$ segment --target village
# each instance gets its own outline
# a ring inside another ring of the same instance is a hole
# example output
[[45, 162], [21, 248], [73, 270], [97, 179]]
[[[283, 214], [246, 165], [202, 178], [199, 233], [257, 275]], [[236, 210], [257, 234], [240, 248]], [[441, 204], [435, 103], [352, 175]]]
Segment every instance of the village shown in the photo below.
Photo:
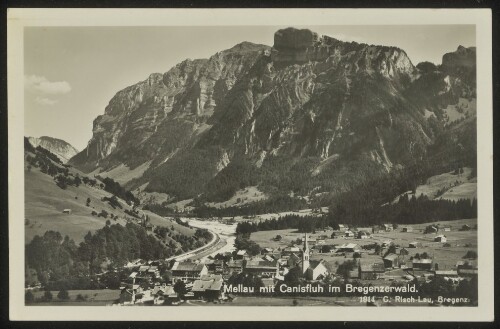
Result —
[[[261, 247], [258, 253], [253, 250], [224, 248], [203, 257], [173, 258], [168, 260], [144, 261], [139, 259], [129, 263], [122, 269], [129, 276], [121, 285], [118, 305], [205, 305], [209, 304], [242, 305], [252, 300], [254, 304], [265, 305], [267, 300], [284, 298], [287, 303], [296, 303], [295, 298], [321, 295], [323, 299], [334, 300], [340, 304], [344, 301], [354, 301], [353, 296], [344, 293], [337, 287], [350, 282], [358, 286], [400, 286], [408, 284], [422, 284], [440, 281], [451, 287], [458, 287], [462, 281], [469, 282], [477, 277], [477, 221], [473, 219], [400, 226], [391, 224], [363, 228], [340, 224], [334, 228], [329, 227], [307, 234], [292, 229], [254, 232], [249, 238]], [[318, 288], [328, 284], [331, 294], [318, 294]], [[365, 298], [352, 305], [370, 305], [374, 300]], [[397, 303], [397, 298], [386, 305]], [[432, 304], [432, 299], [422, 299]], [[292, 286], [300, 287], [292, 291]]]

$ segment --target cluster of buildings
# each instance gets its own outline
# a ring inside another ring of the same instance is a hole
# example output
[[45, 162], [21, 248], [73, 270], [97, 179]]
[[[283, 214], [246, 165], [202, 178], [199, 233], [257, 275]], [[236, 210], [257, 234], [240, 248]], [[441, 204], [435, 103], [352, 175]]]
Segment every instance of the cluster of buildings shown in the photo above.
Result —
[[[380, 243], [380, 247], [376, 254], [353, 242], [334, 245], [329, 248], [328, 253], [333, 253], [340, 258], [334, 264], [324, 259], [311, 259], [312, 251], [324, 258], [333, 259], [330, 255], [325, 257], [315, 251], [325, 249], [324, 240], [329, 237], [319, 235], [314, 238], [305, 233], [301, 244], [275, 249], [267, 247], [262, 249], [260, 255], [250, 255], [245, 249], [206, 258], [202, 261], [172, 261], [168, 264], [157, 262], [131, 262], [127, 266], [132, 272], [122, 287], [120, 304], [130, 304], [143, 303], [162, 304], [170, 300], [173, 304], [181, 297], [175, 288], [177, 282], [182, 282], [186, 290], [182, 295], [183, 299], [196, 299], [216, 302], [234, 297], [225, 288], [230, 285], [229, 280], [236, 275], [245, 274], [261, 280], [264, 287], [274, 287], [279, 281], [284, 281], [288, 273], [295, 271], [307, 282], [320, 282], [327, 278], [338, 275], [336, 271], [339, 264], [348, 260], [354, 260], [354, 265], [348, 274], [349, 278], [362, 281], [403, 279], [410, 280], [429, 280], [432, 276], [445, 278], [449, 280], [457, 281], [477, 275], [477, 263], [472, 261], [460, 261], [453, 270], [440, 270], [434, 259], [426, 255], [410, 257], [409, 248], [421, 248], [420, 242], [415, 241], [402, 248], [395, 246], [392, 240], [387, 240]], [[365, 232], [369, 237], [371, 233], [359, 228], [353, 231], [360, 236]], [[443, 234], [435, 237], [444, 243], [447, 239]], [[403, 227], [403, 232], [411, 232], [411, 227]], [[382, 229], [393, 229], [392, 224]], [[350, 231], [345, 225], [343, 233]]]

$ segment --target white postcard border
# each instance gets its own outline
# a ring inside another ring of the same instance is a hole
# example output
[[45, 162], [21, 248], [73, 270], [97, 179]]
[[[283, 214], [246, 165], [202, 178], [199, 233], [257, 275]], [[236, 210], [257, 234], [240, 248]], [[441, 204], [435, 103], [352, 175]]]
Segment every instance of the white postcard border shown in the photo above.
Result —
[[[491, 11], [487, 9], [8, 9], [8, 48], [7, 57], [8, 67], [9, 215], [9, 304], [11, 320], [110, 320], [133, 321], [155, 320], [208, 321], [253, 321], [257, 320], [322, 321], [492, 321], [494, 317], [493, 196], [493, 129], [492, 106], [492, 62]], [[256, 307], [236, 306], [198, 307], [195, 312], [190, 306], [166, 307], [108, 307], [86, 306], [24, 306], [24, 176], [23, 165], [24, 107], [23, 30], [25, 26], [213, 26], [259, 25], [288, 26], [313, 25], [431, 25], [453, 24], [476, 24], [477, 72], [478, 203], [479, 307], [397, 307], [397, 313], [393, 307], [372, 308], [360, 306], [354, 307]]]

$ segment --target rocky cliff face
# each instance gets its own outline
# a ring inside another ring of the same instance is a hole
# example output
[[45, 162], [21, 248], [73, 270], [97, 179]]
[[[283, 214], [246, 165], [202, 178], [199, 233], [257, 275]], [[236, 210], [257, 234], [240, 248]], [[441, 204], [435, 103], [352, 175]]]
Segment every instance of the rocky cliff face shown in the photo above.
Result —
[[[317, 186], [326, 191], [341, 191], [373, 174], [383, 174], [424, 157], [444, 127], [440, 122], [442, 108], [475, 91], [471, 50], [459, 48], [456, 54], [448, 54], [443, 57], [443, 65], [430, 70], [415, 67], [404, 51], [399, 48], [344, 42], [306, 30], [289, 28], [276, 32], [273, 47], [243, 43], [203, 60], [185, 61], [163, 74], [153, 74], [146, 80], [119, 92], [110, 102], [103, 115], [94, 121], [94, 134], [87, 148], [70, 161], [79, 168], [90, 171], [98, 167], [108, 170], [122, 163], [132, 168], [151, 160], [143, 176], [128, 182], [131, 188], [147, 184], [149, 191], [166, 192], [180, 198], [189, 198], [205, 193], [214, 195], [221, 186], [255, 184], [274, 189], [304, 193]], [[436, 114], [429, 120], [426, 110]]]
[[28, 141], [35, 147], [40, 146], [46, 149], [60, 158], [61, 162], [65, 163], [74, 156], [78, 153], [78, 150], [64, 140], [59, 139], [46, 136], [43, 136], [39, 138], [33, 137], [28, 137]]

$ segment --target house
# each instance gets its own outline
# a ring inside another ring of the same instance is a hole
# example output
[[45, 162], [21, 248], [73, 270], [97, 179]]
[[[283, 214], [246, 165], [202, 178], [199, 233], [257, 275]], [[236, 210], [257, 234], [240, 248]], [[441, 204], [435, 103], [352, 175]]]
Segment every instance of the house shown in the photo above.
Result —
[[163, 285], [161, 286], [155, 286], [153, 289], [152, 293], [154, 300], [153, 304], [162, 304], [166, 301], [172, 301], [177, 299], [178, 297], [177, 293], [175, 291], [173, 286], [169, 285]]
[[231, 275], [234, 273], [238, 274], [242, 272], [243, 270], [243, 260], [229, 260], [227, 263], [226, 270], [226, 274]]
[[370, 238], [370, 234], [368, 232], [364, 231], [358, 231], [357, 234], [357, 238], [360, 239], [365, 239]]
[[402, 232], [408, 233], [413, 232], [413, 228], [411, 226], [407, 226], [402, 228]]
[[386, 240], [382, 242], [381, 246], [384, 247], [388, 247], [393, 244], [393, 241], [391, 240]]
[[347, 237], [354, 237], [354, 233], [352, 231], [348, 230], [347, 229], [344, 233], [344, 236]]
[[434, 242], [439, 242], [444, 243], [448, 240], [447, 239], [445, 235], [439, 235], [434, 238]]
[[287, 267], [291, 268], [296, 266], [300, 263], [301, 259], [298, 255], [294, 253], [295, 254], [291, 254], [286, 261]]
[[142, 287], [138, 284], [135, 283], [135, 278], [132, 278], [132, 283], [128, 284], [121, 290], [119, 299], [119, 303], [123, 305], [126, 305], [135, 304], [140, 297], [142, 295], [143, 291]]
[[[312, 245], [316, 245], [317, 241], [315, 238], [309, 237], [308, 238], [308, 243]], [[306, 238], [302, 238], [302, 243], [304, 243], [305, 239]]]
[[222, 274], [223, 270], [223, 260], [217, 259], [206, 264], [207, 268], [209, 273]]
[[306, 270], [304, 274], [304, 277], [308, 280], [319, 280], [323, 278], [327, 277], [330, 272], [329, 268], [329, 264], [324, 260], [310, 260], [309, 262], [309, 266]]
[[243, 273], [254, 274], [264, 277], [273, 278], [279, 274], [279, 269], [278, 262], [270, 262], [265, 260], [257, 259], [249, 259], [244, 261]]
[[67, 214], [71, 214], [72, 212], [72, 210], [70, 209], [64, 209], [62, 212], [62, 213]]
[[248, 254], [246, 250], [238, 250], [236, 254], [235, 259], [242, 259], [248, 256]]
[[385, 232], [389, 232], [393, 231], [393, 225], [391, 224], [382, 224], [381, 228], [382, 226], [382, 228]]
[[337, 247], [337, 252], [359, 252], [360, 250], [360, 249], [359, 245], [352, 243], [347, 243], [349, 244], [344, 244]]
[[446, 232], [450, 232], [451, 230], [451, 226], [445, 226], [441, 229]]
[[176, 261], [171, 269], [172, 273], [172, 282], [174, 283], [180, 280], [184, 282], [192, 282], [199, 278], [203, 275], [208, 274], [208, 269], [205, 264], [199, 264], [191, 262], [178, 262]]
[[457, 278], [458, 276], [458, 272], [455, 270], [435, 270], [434, 273], [435, 277], [439, 277], [447, 279], [452, 278]]
[[385, 268], [392, 268], [399, 267], [399, 259], [398, 255], [392, 253], [387, 255], [383, 258], [383, 260]]
[[427, 228], [425, 229], [430, 233], [435, 233], [439, 231], [437, 230], [439, 230], [437, 226], [433, 225], [432, 225]]
[[348, 230], [348, 226], [344, 224], [338, 224], [338, 230], [340, 231], [344, 231]]
[[224, 285], [224, 282], [221, 275], [209, 274], [211, 275], [202, 275], [199, 280], [195, 280], [191, 291], [193, 292], [194, 298], [211, 301], [215, 300], [224, 299], [224, 293], [223, 289]]
[[466, 260], [468, 261], [461, 261], [457, 262], [456, 267], [457, 272], [459, 276], [464, 277], [468, 277], [477, 276], [478, 274], [478, 268], [477, 261], [472, 261]]
[[267, 255], [263, 256], [263, 259], [268, 261], [271, 262], [277, 260], [275, 259], [271, 256], [272, 255], [266, 254]]
[[144, 226], [146, 230], [146, 231], [153, 232], [155, 228], [155, 225], [151, 224], [153, 223], [147, 222]]
[[409, 244], [409, 248], [417, 248], [421, 247], [421, 243], [416, 241], [411, 242]]
[[334, 231], [333, 233], [332, 231], [331, 237], [332, 239], [345, 237], [345, 233], [342, 231]]
[[268, 247], [264, 248], [261, 250], [261, 254], [264, 254], [262, 255], [272, 253], [274, 250], [271, 248]]
[[359, 266], [359, 278], [362, 280], [376, 280], [382, 278], [383, 278], [385, 271], [385, 267], [383, 262], [378, 261], [372, 262], [374, 261], [367, 261], [361, 260]]
[[287, 258], [288, 257], [293, 253], [300, 253], [300, 248], [295, 246], [290, 246], [292, 247], [287, 247], [282, 251], [283, 256]]
[[461, 227], [460, 231], [467, 231], [471, 230], [471, 227], [469, 225], [465, 224]]
[[432, 270], [433, 260], [431, 259], [415, 259], [415, 257], [412, 261], [412, 268], [415, 270], [428, 270], [428, 271]]

